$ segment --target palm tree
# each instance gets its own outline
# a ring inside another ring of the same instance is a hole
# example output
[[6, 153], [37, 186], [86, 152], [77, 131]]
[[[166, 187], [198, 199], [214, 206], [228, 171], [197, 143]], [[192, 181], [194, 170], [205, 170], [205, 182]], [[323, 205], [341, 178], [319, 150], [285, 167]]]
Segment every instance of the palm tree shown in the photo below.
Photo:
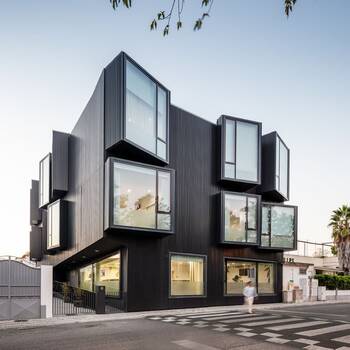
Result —
[[343, 206], [334, 211], [331, 217], [329, 225], [332, 229], [332, 237], [337, 251], [339, 266], [344, 272], [344, 274], [349, 275], [350, 265], [350, 207], [344, 204]]

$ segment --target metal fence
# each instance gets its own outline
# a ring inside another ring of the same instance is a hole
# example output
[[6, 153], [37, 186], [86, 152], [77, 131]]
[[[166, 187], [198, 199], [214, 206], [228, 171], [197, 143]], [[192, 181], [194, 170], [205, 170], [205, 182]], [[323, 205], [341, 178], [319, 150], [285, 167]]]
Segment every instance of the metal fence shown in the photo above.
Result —
[[31, 264], [14, 257], [8, 256], [4, 257], [0, 257], [0, 320], [17, 319], [23, 319], [38, 318], [41, 316], [40, 301], [40, 285], [41, 273], [40, 268], [36, 268]]
[[286, 252], [285, 254], [288, 255], [295, 255], [313, 257], [330, 257], [334, 256], [332, 252], [332, 248], [333, 244], [331, 242], [321, 243], [298, 240], [297, 245], [297, 250], [293, 251]]
[[71, 315], [91, 313], [95, 313], [95, 301], [96, 297], [95, 293], [70, 286], [66, 283], [54, 281], [53, 286], [53, 315]]

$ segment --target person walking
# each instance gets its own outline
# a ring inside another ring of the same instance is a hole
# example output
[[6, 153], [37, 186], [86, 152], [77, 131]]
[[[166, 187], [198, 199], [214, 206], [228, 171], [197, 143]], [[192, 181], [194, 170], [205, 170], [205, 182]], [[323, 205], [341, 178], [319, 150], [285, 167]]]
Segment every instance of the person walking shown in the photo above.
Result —
[[257, 295], [256, 288], [253, 286], [251, 281], [247, 281], [246, 285], [243, 290], [243, 294], [245, 299], [245, 304], [248, 305], [248, 313], [253, 313], [252, 309], [254, 301], [254, 299]]

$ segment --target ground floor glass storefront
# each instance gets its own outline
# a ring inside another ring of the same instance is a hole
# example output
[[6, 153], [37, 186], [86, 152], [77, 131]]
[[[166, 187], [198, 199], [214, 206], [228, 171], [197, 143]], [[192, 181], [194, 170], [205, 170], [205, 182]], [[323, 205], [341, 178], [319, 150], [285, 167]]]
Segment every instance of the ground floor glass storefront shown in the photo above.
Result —
[[79, 288], [91, 291], [95, 291], [95, 286], [105, 286], [106, 295], [120, 297], [120, 251], [118, 253], [91, 264], [84, 267], [79, 270]]
[[276, 271], [274, 263], [266, 262], [258, 262], [229, 259], [225, 259], [225, 295], [242, 295], [245, 284], [250, 280], [256, 287], [259, 294], [275, 294], [275, 277]]

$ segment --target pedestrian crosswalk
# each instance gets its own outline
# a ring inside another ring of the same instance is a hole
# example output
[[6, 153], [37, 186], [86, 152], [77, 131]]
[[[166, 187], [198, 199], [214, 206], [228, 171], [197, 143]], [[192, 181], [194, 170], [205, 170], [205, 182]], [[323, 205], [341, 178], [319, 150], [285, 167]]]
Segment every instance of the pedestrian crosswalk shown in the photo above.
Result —
[[278, 344], [284, 344], [301, 349], [327, 350], [329, 349], [346, 350], [350, 350], [350, 323], [343, 320], [336, 321], [325, 318], [285, 314], [271, 310], [250, 314], [243, 311], [232, 311], [224, 312], [220, 311], [179, 313], [174, 315], [148, 317], [148, 320], [159, 321], [180, 326], [191, 326], [200, 329], [209, 329], [215, 332], [219, 332], [232, 333], [238, 336], [263, 340], [267, 342]]

